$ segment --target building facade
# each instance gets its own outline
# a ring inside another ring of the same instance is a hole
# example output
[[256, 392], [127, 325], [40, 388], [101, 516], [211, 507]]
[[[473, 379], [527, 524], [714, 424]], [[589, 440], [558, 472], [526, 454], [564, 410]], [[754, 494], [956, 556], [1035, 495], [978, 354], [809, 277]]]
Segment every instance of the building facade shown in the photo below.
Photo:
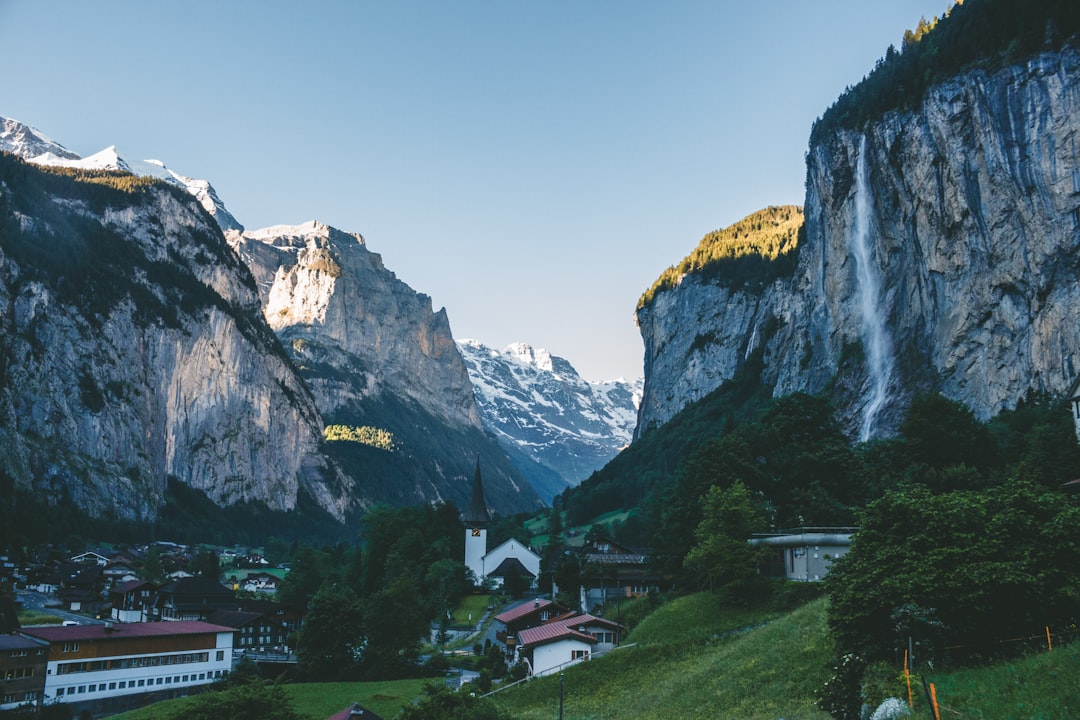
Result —
[[48, 643], [48, 650], [43, 699], [45, 703], [64, 702], [92, 712], [105, 712], [125, 707], [124, 703], [114, 701], [152, 693], [162, 699], [186, 694], [193, 688], [210, 684], [231, 670], [233, 629], [198, 621], [177, 621], [165, 623], [117, 623], [56, 627], [27, 628], [20, 631], [24, 637]]

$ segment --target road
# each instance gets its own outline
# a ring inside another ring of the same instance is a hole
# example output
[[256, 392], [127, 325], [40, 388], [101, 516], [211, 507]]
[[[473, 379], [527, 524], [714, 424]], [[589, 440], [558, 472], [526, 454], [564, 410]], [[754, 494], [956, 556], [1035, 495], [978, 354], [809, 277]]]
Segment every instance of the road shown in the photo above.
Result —
[[20, 603], [23, 609], [45, 612], [60, 617], [64, 621], [72, 621], [81, 625], [86, 624], [104, 624], [105, 621], [53, 607], [47, 607], [50, 601], [55, 602], [55, 598], [39, 592], [23, 590], [15, 590], [16, 601]]

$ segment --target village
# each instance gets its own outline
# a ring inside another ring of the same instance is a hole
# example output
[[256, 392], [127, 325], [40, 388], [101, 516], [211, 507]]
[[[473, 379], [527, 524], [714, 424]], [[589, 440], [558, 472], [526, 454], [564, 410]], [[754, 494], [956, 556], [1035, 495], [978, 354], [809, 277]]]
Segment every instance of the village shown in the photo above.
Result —
[[[278, 591], [291, 565], [266, 556], [260, 548], [192, 546], [158, 542], [126, 547], [99, 547], [64, 557], [57, 547], [0, 557], [0, 584], [15, 591], [0, 598], [0, 710], [64, 704], [77, 717], [103, 717], [159, 701], [191, 694], [227, 677], [244, 661], [253, 662], [269, 677], [295, 670], [297, 638], [304, 620], [303, 609], [278, 601]], [[542, 677], [618, 649], [628, 630], [620, 620], [621, 603], [665, 590], [666, 579], [651, 571], [646, 550], [627, 547], [597, 533], [574, 548], [579, 564], [599, 570], [584, 576], [576, 592], [560, 592], [559, 587], [540, 588], [541, 557], [528, 543], [513, 537], [488, 550], [489, 515], [478, 470], [469, 507], [462, 515], [465, 563], [480, 595], [496, 602], [465, 624], [432, 623], [428, 653], [453, 658], [473, 647], [476, 655], [496, 656], [514, 673], [499, 673], [512, 681]], [[771, 547], [769, 573], [795, 580], [820, 581], [832, 560], [846, 552], [853, 528], [810, 528], [748, 539], [753, 544]], [[455, 685], [477, 679], [477, 672], [451, 670], [449, 662], [428, 666], [441, 668]]]

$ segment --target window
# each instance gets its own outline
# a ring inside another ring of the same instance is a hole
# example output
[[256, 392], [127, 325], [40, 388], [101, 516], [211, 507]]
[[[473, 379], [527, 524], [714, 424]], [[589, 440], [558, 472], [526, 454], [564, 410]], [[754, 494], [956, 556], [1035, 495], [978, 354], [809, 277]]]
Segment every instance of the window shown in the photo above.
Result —
[[224, 659], [224, 651], [219, 649], [216, 653], [216, 660], [219, 661], [223, 661]]
[[126, 681], [120, 681], [119, 684], [119, 688], [122, 689], [126, 688]]
[[24, 696], [24, 701], [36, 701], [38, 697], [38, 691], [27, 691]]
[[117, 682], [110, 682], [108, 688], [110, 690], [115, 690], [117, 686]]
[[60, 697], [64, 695], [65, 693], [65, 688], [61, 688], [63, 687], [57, 689], [57, 696]]
[[571, 659], [575, 660], [584, 658], [588, 656], [588, 651], [584, 650], [573, 650], [571, 653]]
[[140, 679], [139, 681], [138, 679], [138, 687], [142, 687], [145, 685], [145, 681], [144, 679]]
[[3, 697], [3, 703], [7, 704], [8, 703], [15, 703], [16, 699], [14, 694], [5, 694]]
[[86, 692], [86, 687], [85, 685], [83, 686], [79, 686], [78, 689], [78, 693], [80, 693], [81, 694]]
[[94, 692], [98, 689], [96, 684], [92, 684], [88, 686], [88, 692]]
[[65, 642], [62, 647], [62, 651], [66, 653], [69, 652], [77, 652], [79, 649], [79, 644], [76, 642]]
[[20, 650], [16, 650], [12, 651], [10, 655], [12, 658], [19, 657], [24, 657], [27, 655], [27, 651], [24, 649]]
[[170, 676], [165, 678], [165, 683], [167, 684], [171, 684], [172, 682], [172, 677]]

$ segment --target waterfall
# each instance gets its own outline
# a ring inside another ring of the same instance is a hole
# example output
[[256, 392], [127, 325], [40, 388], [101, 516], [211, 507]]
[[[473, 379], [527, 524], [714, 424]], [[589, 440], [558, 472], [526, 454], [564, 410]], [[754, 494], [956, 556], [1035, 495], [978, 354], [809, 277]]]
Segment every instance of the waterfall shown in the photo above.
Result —
[[886, 402], [893, 369], [891, 342], [885, 322], [885, 315], [881, 300], [881, 281], [872, 262], [870, 243], [872, 206], [866, 159], [866, 135], [860, 139], [856, 172], [856, 179], [854, 231], [850, 243], [856, 262], [858, 293], [862, 324], [862, 338], [870, 382], [869, 392], [864, 405], [860, 441], [870, 440], [876, 431], [878, 415]]

